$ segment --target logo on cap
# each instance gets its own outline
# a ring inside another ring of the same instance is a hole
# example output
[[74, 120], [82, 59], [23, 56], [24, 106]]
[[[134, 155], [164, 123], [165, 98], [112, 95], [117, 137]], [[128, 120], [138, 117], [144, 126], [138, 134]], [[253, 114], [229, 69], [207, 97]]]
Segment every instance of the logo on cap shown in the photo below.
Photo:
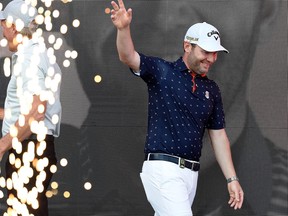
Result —
[[[215, 40], [218, 40], [220, 36], [219, 32], [218, 32], [214, 30], [212, 30], [212, 31], [207, 33], [208, 38], [209, 37], [212, 37], [214, 35]], [[217, 37], [217, 35], [218, 35], [218, 36]]]
[[186, 38], [187, 40], [191, 42], [194, 41], [198, 41], [199, 39], [200, 38], [191, 37], [187, 35]]

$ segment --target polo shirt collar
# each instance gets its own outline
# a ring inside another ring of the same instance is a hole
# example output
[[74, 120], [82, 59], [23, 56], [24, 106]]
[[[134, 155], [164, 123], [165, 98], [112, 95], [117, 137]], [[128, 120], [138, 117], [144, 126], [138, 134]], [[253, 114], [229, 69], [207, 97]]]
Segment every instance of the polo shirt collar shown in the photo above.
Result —
[[29, 52], [30, 48], [35, 44], [39, 44], [38, 40], [36, 39], [30, 39], [24, 43], [19, 45], [20, 47], [19, 46], [17, 53], [16, 51], [15, 55], [19, 55], [18, 56], [23, 53]]
[[174, 69], [181, 71], [185, 71], [188, 70], [188, 69], [185, 63], [184, 62], [182, 57], [179, 58], [179, 59], [175, 61], [173, 65], [174, 65]]
[[193, 72], [190, 72], [185, 63], [184, 62], [182, 57], [179, 58], [179, 59], [175, 61], [173, 65], [174, 65], [174, 69], [175, 69], [181, 72], [184, 71], [186, 71], [190, 73], [194, 73], [196, 76], [197, 77], [207, 77], [206, 73], [205, 75], [200, 75]]

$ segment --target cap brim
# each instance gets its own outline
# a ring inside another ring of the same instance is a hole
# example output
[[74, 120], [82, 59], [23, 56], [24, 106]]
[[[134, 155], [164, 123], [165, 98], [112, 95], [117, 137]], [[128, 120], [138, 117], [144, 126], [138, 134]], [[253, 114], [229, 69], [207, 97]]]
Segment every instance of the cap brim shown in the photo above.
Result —
[[198, 44], [198, 46], [199, 46], [206, 51], [211, 52], [218, 52], [222, 51], [228, 53], [230, 52], [222, 46], [220, 45], [215, 46], [211, 45], [209, 47], [209, 44], [207, 43], [202, 45]]
[[229, 53], [229, 51], [222, 46], [219, 47], [222, 48], [218, 51], [223, 51], [227, 53]]
[[218, 51], [218, 52], [221, 51], [228, 53], [230, 52], [222, 46], [221, 47]]

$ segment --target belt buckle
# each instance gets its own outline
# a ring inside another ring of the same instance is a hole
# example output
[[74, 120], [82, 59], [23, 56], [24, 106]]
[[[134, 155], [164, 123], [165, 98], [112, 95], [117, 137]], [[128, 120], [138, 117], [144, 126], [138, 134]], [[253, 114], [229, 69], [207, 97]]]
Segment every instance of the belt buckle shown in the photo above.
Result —
[[179, 160], [179, 164], [180, 168], [183, 168], [181, 169], [185, 168], [185, 159], [181, 158]]

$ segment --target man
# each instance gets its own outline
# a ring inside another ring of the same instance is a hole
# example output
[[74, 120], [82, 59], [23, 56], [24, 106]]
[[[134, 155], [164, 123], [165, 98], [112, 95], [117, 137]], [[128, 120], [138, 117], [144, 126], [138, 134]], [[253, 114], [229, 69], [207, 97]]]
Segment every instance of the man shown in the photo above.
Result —
[[6, 184], [8, 192], [8, 197], [7, 202], [8, 206], [7, 215], [21, 215], [48, 216], [48, 206], [46, 194], [52, 175], [51, 166], [56, 164], [56, 157], [54, 147], [54, 137], [59, 137], [61, 113], [60, 94], [61, 72], [59, 66], [55, 63], [53, 54], [48, 56], [44, 43], [37, 39], [37, 36], [33, 33], [37, 30], [37, 25], [35, 21], [37, 14], [36, 8], [22, 0], [12, 0], [0, 14], [0, 18], [4, 36], [8, 43], [9, 50], [13, 52], [12, 59], [12, 71], [10, 81], [8, 85], [4, 108], [5, 111], [2, 129], [3, 136], [0, 140], [0, 157], [1, 159], [7, 150], [9, 154], [6, 164]]
[[126, 9], [122, 0], [118, 0], [118, 4], [112, 1], [111, 19], [117, 30], [117, 47], [120, 60], [131, 68], [134, 73], [139, 76], [147, 83], [149, 96], [149, 108], [148, 129], [145, 147], [145, 160], [142, 170], [141, 177], [147, 197], [157, 216], [185, 216], [192, 215], [191, 207], [196, 191], [202, 144], [202, 140], [205, 128], [207, 128], [215, 154], [217, 160], [227, 181], [230, 198], [228, 204], [235, 209], [240, 209], [243, 203], [244, 195], [234, 168], [232, 160], [229, 141], [226, 134], [223, 109], [220, 91], [215, 82], [207, 78], [207, 74], [211, 66], [217, 59], [218, 51], [228, 52], [220, 43], [220, 34], [215, 27], [207, 23], [198, 23], [190, 27], [185, 36], [183, 45], [184, 55], [175, 62], [168, 62], [160, 58], [146, 56], [135, 51], [130, 31], [130, 25], [132, 18], [132, 9]]

